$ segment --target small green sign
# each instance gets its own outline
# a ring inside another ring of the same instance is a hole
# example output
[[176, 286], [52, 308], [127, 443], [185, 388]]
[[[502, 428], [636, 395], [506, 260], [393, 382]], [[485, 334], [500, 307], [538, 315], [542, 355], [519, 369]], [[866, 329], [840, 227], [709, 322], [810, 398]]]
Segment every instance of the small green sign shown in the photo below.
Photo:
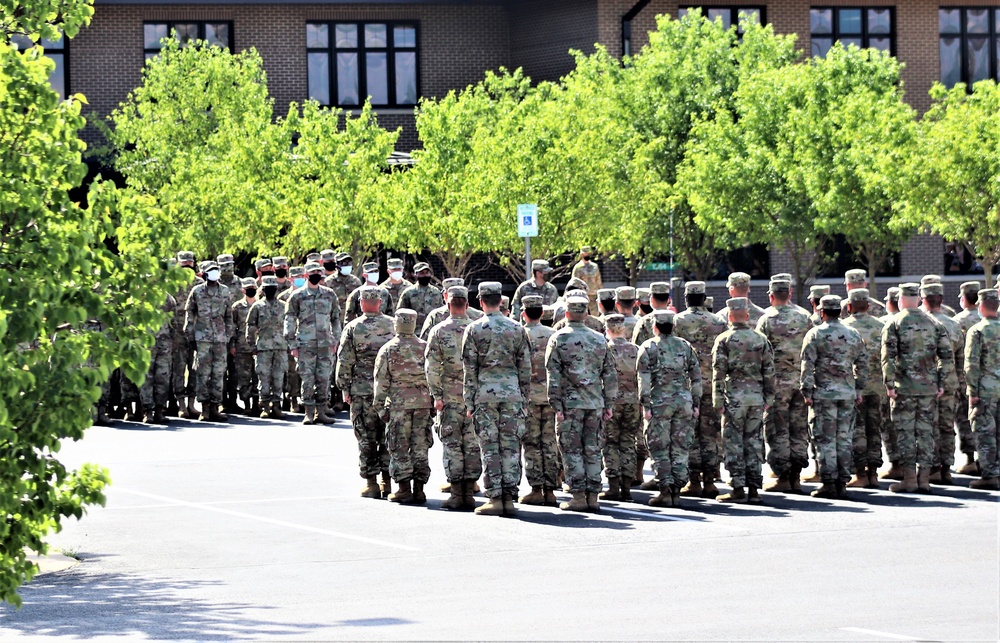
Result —
[[666, 271], [675, 270], [678, 268], [678, 264], [674, 263], [664, 262], [657, 262], [655, 263], [650, 263], [645, 265], [644, 269], [648, 271]]

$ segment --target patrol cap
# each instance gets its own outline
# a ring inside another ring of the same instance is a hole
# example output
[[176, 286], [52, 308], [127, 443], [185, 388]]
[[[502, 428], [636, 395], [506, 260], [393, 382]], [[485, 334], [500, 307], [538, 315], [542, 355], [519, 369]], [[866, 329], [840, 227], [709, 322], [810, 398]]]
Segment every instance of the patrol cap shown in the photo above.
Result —
[[277, 287], [279, 284], [276, 276], [271, 275], [267, 275], [262, 277], [262, 287], [268, 287], [270, 286]]
[[532, 260], [532, 272], [539, 271], [546, 273], [551, 272], [551, 268], [547, 260]]
[[615, 296], [618, 301], [634, 301], [636, 298], [635, 288], [628, 286], [621, 286], [615, 290]]
[[842, 308], [842, 298], [836, 295], [826, 295], [820, 299], [820, 307], [824, 310], [833, 310], [840, 311]]
[[674, 314], [672, 311], [664, 310], [660, 310], [652, 312], [654, 323], [657, 324], [674, 324]]
[[901, 290], [897, 287], [891, 287], [887, 289], [885, 301], [896, 300], [898, 299]]
[[204, 260], [199, 262], [197, 267], [199, 272], [205, 272], [208, 268], [209, 264], [216, 263], [209, 260]]
[[652, 295], [663, 294], [669, 295], [671, 291], [670, 284], [667, 282], [653, 282], [650, 286], [650, 291]]
[[220, 267], [226, 265], [230, 265], [234, 264], [234, 256], [230, 254], [222, 254], [217, 256], [216, 260]]
[[500, 310], [505, 312], [509, 312], [510, 298], [505, 295], [501, 296]]
[[620, 314], [611, 314], [604, 317], [603, 321], [607, 330], [618, 330], [624, 328], [624, 316]]
[[323, 263], [332, 261], [336, 262], [338, 258], [338, 254], [331, 249], [325, 249], [320, 252], [320, 257]]
[[705, 299], [705, 304], [706, 308], [713, 308], [714, 304], [714, 297], [708, 295]]
[[771, 280], [780, 280], [792, 282], [794, 281], [791, 273], [778, 273], [771, 276]]
[[685, 284], [685, 294], [690, 295], [705, 294], [706, 290], [706, 285], [704, 281], [690, 281]]
[[488, 295], [502, 295], [502, 286], [501, 282], [491, 281], [479, 283], [478, 290], [478, 295], [481, 297]]
[[729, 310], [739, 311], [740, 310], [749, 310], [749, 302], [748, 298], [744, 297], [737, 297], [731, 298], [726, 300], [726, 305]]
[[265, 258], [255, 260], [254, 264], [257, 271], [262, 271], [264, 268], [272, 266], [271, 259]]
[[368, 301], [381, 300], [381, 288], [374, 286], [362, 286], [359, 297], [362, 300]]
[[209, 260], [202, 262], [203, 267], [203, 271], [206, 272], [213, 269], [220, 269], [219, 265], [216, 261], [212, 260]]
[[404, 266], [404, 261], [400, 258], [389, 258], [386, 263], [388, 269], [391, 270], [395, 269], [402, 270]]
[[567, 284], [565, 288], [564, 292], [569, 292], [575, 290], [580, 290], [587, 291], [588, 289], [586, 282], [578, 278], [572, 278]]
[[464, 279], [451, 277], [443, 280], [443, 287], [449, 292], [451, 288], [465, 285]]
[[922, 297], [940, 295], [944, 294], [943, 284], [939, 283], [928, 283], [920, 286], [920, 292]]
[[321, 265], [318, 262], [310, 261], [305, 264], [305, 272], [308, 273], [319, 272], [323, 270]]
[[737, 272], [730, 274], [727, 280], [727, 287], [736, 287], [740, 288], [749, 286], [751, 278], [750, 275], [744, 272]]
[[460, 285], [456, 285], [449, 288], [447, 290], [448, 295], [450, 299], [468, 299], [468, 289], [464, 286]]
[[641, 302], [648, 303], [651, 297], [651, 290], [648, 288], [637, 288], [637, 299]]
[[908, 282], [909, 283], [900, 284], [899, 288], [899, 292], [900, 296], [906, 296], [915, 297], [920, 295], [920, 284], [916, 283]]
[[852, 303], [859, 302], [868, 302], [870, 298], [869, 290], [865, 288], [857, 288], [848, 292], [848, 301]]
[[976, 281], [969, 281], [961, 284], [960, 288], [961, 294], [967, 294], [978, 293], [981, 287], [980, 282]]
[[410, 335], [415, 333], [416, 327], [417, 314], [414, 310], [406, 308], [402, 308], [396, 311], [394, 322], [395, 332], [398, 334]]
[[353, 262], [353, 256], [349, 253], [345, 252], [341, 252], [336, 255], [336, 260], [338, 263], [347, 262]]
[[380, 269], [376, 262], [369, 262], [364, 264], [363, 265], [363, 272], [367, 273], [372, 272], [376, 272]]
[[824, 296], [830, 293], [830, 285], [814, 285], [810, 287], [810, 299], [820, 299]]
[[542, 320], [550, 321], [554, 319], [554, 306], [550, 305], [545, 305], [543, 308], [541, 319]]
[[585, 297], [576, 296], [572, 296], [566, 299], [566, 308], [568, 312], [576, 314], [585, 313], [587, 312], [589, 305], [589, 299]]
[[542, 307], [544, 301], [541, 296], [533, 295], [523, 296], [521, 302], [523, 308], [535, 308]]
[[983, 289], [978, 292], [979, 302], [992, 301], [1000, 301], [1000, 292], [996, 289]]
[[590, 246], [583, 246], [581, 249], [581, 253], [584, 254], [591, 254], [592, 252], [592, 247]]
[[[272, 257], [272, 265], [276, 267], [282, 266], [286, 267], [289, 265], [287, 257], [282, 256]], [[313, 254], [317, 254], [318, 259], [318, 253], [310, 253]]]
[[294, 277], [304, 276], [306, 273], [305, 267], [301, 266], [294, 266], [290, 268], [288, 272], [289, 276]]
[[853, 269], [845, 272], [845, 284], [856, 285], [860, 285], [867, 282], [867, 274], [865, 270], [861, 269]]
[[791, 286], [791, 281], [781, 279], [781, 280], [772, 278], [769, 284], [769, 293], [785, 293], [790, 292]]
[[615, 298], [615, 290], [610, 288], [602, 288], [597, 291], [597, 296], [599, 300], [609, 300]]
[[177, 254], [177, 262], [195, 262], [195, 254], [190, 251], [179, 251]]
[[248, 277], [241, 279], [241, 287], [244, 289], [253, 287], [254, 289], [257, 285], [257, 281], [253, 278]]
[[[319, 263], [321, 260], [321, 254], [316, 252], [312, 252], [306, 255], [306, 263], [312, 262]], [[274, 265], [278, 265], [276, 261]], [[286, 263], [287, 266], [287, 260]], [[274, 258], [277, 259], [279, 258]]]
[[423, 271], [430, 271], [430, 267], [428, 263], [424, 262], [417, 262], [413, 267], [413, 272], [415, 273]]
[[929, 284], [938, 284], [942, 283], [942, 279], [939, 275], [933, 274], [925, 275], [921, 278], [920, 285], [923, 286]]

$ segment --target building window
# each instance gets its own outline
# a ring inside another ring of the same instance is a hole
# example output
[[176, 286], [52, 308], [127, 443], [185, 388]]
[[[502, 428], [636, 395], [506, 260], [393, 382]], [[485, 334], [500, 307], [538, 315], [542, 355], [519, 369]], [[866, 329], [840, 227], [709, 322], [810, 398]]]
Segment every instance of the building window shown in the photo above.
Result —
[[232, 23], [227, 22], [184, 21], [186, 22], [146, 22], [143, 26], [145, 60], [155, 57], [161, 48], [161, 41], [172, 33], [183, 46], [194, 40], [202, 40], [211, 45], [233, 50], [232, 35]]
[[721, 20], [725, 29], [729, 29], [733, 24], [737, 25], [737, 32], [741, 39], [744, 31], [745, 20], [750, 20], [759, 23], [766, 23], [763, 6], [719, 6], [685, 5], [678, 9], [677, 19], [683, 18], [690, 10], [699, 9], [703, 15], [710, 21]]
[[416, 105], [419, 95], [418, 25], [414, 23], [384, 22], [373, 23], [355, 22], [311, 22], [306, 24], [307, 69], [309, 98], [322, 104], [349, 107], [361, 106], [367, 97], [373, 106], [386, 107], [403, 107]]
[[[49, 79], [51, 87], [59, 95], [61, 99], [65, 100], [69, 88], [68, 69], [68, 52], [66, 39], [61, 36], [56, 40], [42, 40], [37, 44], [44, 49], [44, 55], [55, 63], [55, 67], [51, 73]], [[13, 35], [10, 40], [17, 45], [19, 50], [24, 51], [37, 45], [24, 35]]]
[[997, 66], [1000, 55], [1000, 8], [977, 7], [973, 8], [939, 8], [940, 60], [940, 81], [949, 88], [960, 82], [970, 86], [977, 81], [998, 78]]
[[839, 8], [811, 8], [810, 13], [810, 24], [812, 55], [816, 57], [825, 57], [835, 42], [840, 41], [843, 46], [855, 45], [860, 48], [872, 48], [895, 55], [895, 25], [893, 8], [859, 8], [853, 7]]

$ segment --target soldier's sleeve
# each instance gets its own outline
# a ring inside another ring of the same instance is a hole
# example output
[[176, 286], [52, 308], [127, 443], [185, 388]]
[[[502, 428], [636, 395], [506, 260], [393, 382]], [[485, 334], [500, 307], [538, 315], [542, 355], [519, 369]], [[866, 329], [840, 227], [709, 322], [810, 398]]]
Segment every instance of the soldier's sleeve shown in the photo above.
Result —
[[700, 364], [697, 356], [692, 346], [686, 342], [687, 358], [687, 375], [690, 381], [691, 393], [694, 404], [698, 405], [703, 393], [703, 387]]
[[713, 380], [713, 407], [717, 409], [724, 406], [725, 381], [728, 374], [728, 344], [724, 339], [724, 335], [720, 335], [716, 340], [712, 352]]
[[344, 330], [341, 340], [337, 355], [336, 371], [335, 375], [337, 387], [345, 391], [349, 391], [352, 377], [354, 364], [356, 363], [356, 355], [353, 338], [353, 326], [349, 326]]
[[596, 272], [595, 289], [599, 290], [603, 288], [603, 282], [601, 272], [599, 267], [595, 263]]
[[419, 337], [426, 340], [429, 339], [429, 332], [432, 327], [430, 325], [432, 318], [430, 314], [428, 314], [418, 334]]
[[342, 333], [342, 322], [339, 302], [335, 293], [330, 293], [332, 300], [330, 320], [331, 322], [331, 331], [335, 342], [338, 341]]
[[510, 318], [516, 321], [520, 321], [521, 306], [521, 302], [523, 283], [516, 288], [515, 292], [510, 301]]
[[643, 408], [649, 409], [651, 404], [652, 381], [650, 368], [651, 360], [651, 353], [655, 353], [655, 346], [644, 344], [639, 350], [637, 357], [636, 368], [638, 379], [640, 402]]
[[385, 407], [390, 385], [390, 371], [389, 367], [390, 357], [390, 346], [387, 344], [380, 349], [376, 357], [374, 375], [374, 390], [373, 407], [377, 411]]
[[636, 325], [632, 333], [631, 342], [637, 345], [641, 346], [643, 342], [639, 341], [642, 331], [644, 324], [645, 318], [641, 318]]
[[856, 396], [861, 397], [868, 382], [870, 375], [870, 361], [863, 341], [858, 333], [856, 345], [857, 347], [857, 354], [854, 361], [855, 385]]
[[764, 335], [770, 342], [771, 336], [769, 330], [769, 325], [768, 321], [769, 317], [767, 315], [763, 315], [758, 321], [756, 325], [756, 330], [760, 333]]
[[606, 345], [601, 374], [603, 385], [604, 408], [608, 409], [613, 407], [614, 401], [618, 394], [619, 385], [614, 355], [610, 345]]
[[955, 359], [950, 336], [946, 328], [938, 322], [937, 327], [936, 347], [937, 361], [937, 385], [939, 389], [943, 389], [948, 378], [953, 372], [955, 367]]
[[883, 330], [882, 335], [882, 341], [881, 362], [884, 386], [888, 389], [895, 389], [896, 371], [896, 366], [895, 362], [898, 355], [898, 337], [895, 323], [890, 322]]
[[773, 405], [776, 390], [775, 378], [774, 355], [773, 348], [770, 343], [765, 338], [765, 345], [762, 354], [762, 369], [763, 391], [764, 403], [767, 407]]
[[[234, 315], [235, 309], [232, 308], [229, 315], [224, 315], [224, 320], [226, 336], [230, 339], [231, 344], [235, 345], [236, 324], [236, 320]], [[228, 301], [229, 296], [227, 287], [223, 294]]]
[[395, 310], [395, 304], [391, 293], [386, 289], [382, 287], [382, 313], [388, 316], [394, 316]]
[[435, 402], [442, 400], [444, 392], [443, 390], [441, 366], [443, 361], [440, 349], [439, 335], [433, 332], [428, 338], [425, 350], [425, 372], [430, 394]]
[[298, 323], [299, 305], [298, 298], [290, 296], [285, 305], [284, 328], [284, 336], [288, 343], [289, 350], [298, 349], [297, 337]]
[[967, 334], [964, 353], [966, 388], [968, 397], [979, 397], [979, 389], [981, 378], [981, 365], [982, 333], [978, 327], [973, 327]]
[[953, 345], [953, 349], [955, 360], [955, 370], [958, 377], [960, 390], [965, 390], [966, 385], [965, 380], [965, 372], [964, 339], [964, 335], [961, 335], [962, 339], [954, 344]]
[[195, 290], [193, 287], [188, 296], [185, 306], [185, 321], [183, 329], [185, 334], [190, 338], [193, 338], [194, 334], [194, 330], [197, 320], [197, 302], [195, 296]]
[[814, 331], [816, 327], [808, 331], [804, 339], [800, 354], [800, 390], [804, 398], [812, 398], [815, 390], [815, 370], [817, 355], [814, 339], [816, 334]]
[[249, 308], [247, 318], [247, 322], [244, 334], [248, 345], [252, 347], [256, 347], [257, 329], [259, 310], [256, 304]]
[[558, 413], [564, 411], [562, 400], [561, 379], [562, 381], [562, 367], [560, 353], [558, 346], [559, 342], [558, 336], [553, 335], [546, 348], [545, 363], [547, 378], [547, 398], [554, 411]]
[[530, 398], [531, 374], [531, 351], [530, 344], [526, 330], [521, 326], [516, 327], [519, 335], [518, 344], [518, 354], [516, 360], [518, 372], [518, 381], [523, 403], [527, 404]]
[[358, 292], [356, 288], [349, 294], [346, 305], [346, 314], [347, 320], [352, 320], [358, 316], [359, 297], [355, 298], [355, 294]]
[[471, 332], [475, 326], [469, 325], [463, 335], [462, 345], [463, 367], [463, 393], [466, 407], [468, 411], [473, 411], [475, 407], [475, 399], [479, 384], [479, 374], [478, 349], [475, 334]]

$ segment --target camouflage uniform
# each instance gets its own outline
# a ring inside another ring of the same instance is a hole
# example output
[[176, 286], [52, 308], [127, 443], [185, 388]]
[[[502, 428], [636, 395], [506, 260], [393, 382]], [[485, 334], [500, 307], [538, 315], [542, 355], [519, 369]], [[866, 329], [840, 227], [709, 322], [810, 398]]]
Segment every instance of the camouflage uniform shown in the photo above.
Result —
[[553, 284], [547, 281], [538, 287], [534, 279], [534, 272], [541, 271], [546, 274], [550, 273], [551, 269], [548, 262], [544, 260], [533, 260], [532, 265], [532, 273], [527, 280], [518, 286], [511, 301], [511, 317], [516, 320], [520, 319], [520, 315], [522, 306], [521, 301], [524, 296], [532, 295], [541, 296], [543, 300], [543, 305], [550, 305], [555, 304], [559, 297], [558, 291]]
[[[589, 329], [600, 334], [604, 334], [605, 330], [604, 324], [598, 317], [588, 314], [581, 323]], [[565, 316], [553, 325], [553, 330], [560, 330], [570, 325], [568, 320]]]
[[[593, 260], [585, 261], [581, 260], [573, 266], [571, 277], [586, 282], [588, 297], [590, 301], [589, 308], [590, 315], [597, 315], [598, 313], [595, 300], [597, 293], [603, 286], [602, 278], [599, 266]], [[592, 252], [591, 247], [585, 247], [581, 249], [581, 255], [591, 256]]]
[[[733, 324], [716, 339], [712, 352], [713, 374], [713, 406], [722, 410], [723, 438], [726, 457], [726, 467], [732, 478], [731, 486], [741, 488], [748, 485], [755, 488], [762, 487], [761, 461], [763, 454], [762, 423], [763, 407], [773, 404], [775, 392], [773, 351], [767, 339], [753, 329], [748, 321]], [[732, 298], [726, 302], [730, 309], [749, 309], [750, 302], [744, 298]]]
[[[341, 309], [341, 316], [343, 323], [347, 324], [347, 301], [352, 292], [362, 286], [362, 281], [352, 274], [343, 274], [338, 265], [337, 269], [324, 279], [324, 285], [335, 292]], [[321, 253], [321, 257], [324, 261], [324, 265], [331, 258], [339, 265], [351, 259], [350, 255], [344, 253], [332, 254], [332, 250]]]
[[[550, 338], [555, 332], [552, 328], [543, 326], [539, 321], [528, 321], [525, 326], [530, 348], [531, 360], [531, 370], [530, 389], [527, 408], [526, 429], [522, 440], [525, 476], [532, 487], [540, 487], [546, 490], [556, 489], [560, 463], [555, 428], [554, 411], [548, 402], [546, 383], [545, 355]], [[521, 299], [526, 308], [543, 306], [541, 297], [532, 295]]]
[[[773, 405], [764, 412], [764, 424], [765, 438], [769, 449], [767, 461], [772, 471], [782, 480], [787, 480], [791, 475], [796, 475], [809, 464], [809, 429], [803, 396], [799, 389], [800, 355], [806, 333], [813, 327], [808, 315], [790, 303], [769, 308], [757, 322], [756, 330], [766, 337], [773, 348], [776, 392]], [[770, 291], [790, 296], [791, 282], [782, 280], [771, 280]]]
[[[732, 290], [735, 289], [739, 292], [748, 293], [750, 285], [751, 278], [749, 274], [741, 272], [737, 272], [729, 275], [727, 282], [727, 287]], [[758, 306], [751, 301], [748, 294], [738, 294], [733, 297], [742, 297], [747, 299], [750, 320], [749, 321], [751, 328], [755, 328], [757, 323], [764, 313], [764, 309]]]
[[[272, 260], [272, 265], [275, 271], [275, 275], [278, 281], [278, 293], [280, 294], [286, 291], [295, 289], [289, 267], [289, 263], [287, 257], [274, 257]], [[285, 277], [281, 277], [278, 273], [282, 269], [286, 275]]]
[[[655, 337], [653, 330], [654, 322], [653, 315], [645, 315], [639, 321], [635, 328], [631, 337], [631, 341], [639, 347], [646, 341]], [[669, 295], [671, 291], [669, 282], [655, 282], [650, 285], [651, 295]]]
[[389, 471], [392, 478], [398, 483], [414, 482], [417, 487], [414, 494], [419, 497], [422, 485], [429, 481], [430, 471], [428, 453], [433, 441], [431, 426], [432, 403], [428, 388], [424, 362], [424, 356], [427, 344], [415, 335], [417, 313], [409, 309], [398, 309], [395, 321], [396, 336], [381, 347], [376, 356], [373, 405], [386, 425], [387, 445], [390, 457]]
[[[399, 307], [399, 303], [403, 292], [408, 288], [414, 285], [412, 282], [401, 278], [398, 283], [393, 283], [391, 277], [381, 283], [380, 286], [386, 289], [390, 296], [391, 305], [390, 310], [394, 312]], [[397, 272], [402, 273], [404, 266], [403, 261], [397, 258], [387, 259], [387, 268], [390, 273]]]
[[[347, 301], [345, 323], [352, 321], [362, 316], [360, 305], [360, 295], [367, 284], [363, 284], [355, 289], [349, 296]], [[370, 286], [379, 288], [382, 303], [380, 311], [383, 315], [390, 315], [394, 308], [394, 303], [389, 290], [380, 286]]]
[[[163, 312], [167, 313], [168, 317], [155, 336], [155, 343], [151, 349], [150, 364], [145, 380], [139, 391], [142, 406], [147, 410], [147, 417], [160, 423], [163, 419], [163, 412], [169, 400], [171, 377], [171, 368], [173, 345], [173, 324], [177, 306], [175, 298], [168, 294], [162, 308]], [[148, 412], [154, 409], [155, 413], [151, 417]]]
[[[288, 360], [288, 345], [283, 332], [284, 325], [285, 307], [277, 298], [270, 300], [263, 296], [251, 306], [248, 312], [245, 331], [247, 344], [255, 348], [255, 369], [258, 382], [260, 402], [270, 406], [270, 412], [277, 415], [279, 411]], [[276, 278], [270, 277], [263, 280], [264, 287], [277, 285]]]
[[[177, 313], [174, 317], [173, 349], [171, 370], [172, 384], [172, 395], [174, 399], [186, 398], [193, 398], [195, 394], [195, 388], [196, 376], [193, 365], [195, 346], [184, 330], [186, 317], [185, 312], [187, 303], [191, 290], [196, 286], [205, 282], [200, 277], [194, 276], [191, 284], [181, 289], [175, 296], [178, 308]], [[178, 261], [194, 261], [194, 254], [186, 251], [178, 252]]]
[[[286, 371], [284, 378], [284, 387], [281, 392], [285, 397], [287, 409], [297, 412], [303, 412], [301, 406], [296, 403], [293, 409], [293, 402], [298, 399], [301, 388], [301, 378], [299, 374], [297, 360], [289, 353], [285, 361]], [[288, 300], [295, 291], [294, 287], [283, 291], [279, 289], [276, 299], [281, 304], [283, 311], [287, 306]], [[290, 269], [291, 281], [305, 277], [305, 267], [297, 266]], [[277, 288], [277, 279], [272, 277]]]
[[[557, 415], [556, 430], [562, 455], [566, 480], [573, 494], [585, 493], [588, 497], [601, 491], [602, 450], [605, 439], [602, 415], [605, 409], [611, 409], [618, 394], [618, 385], [614, 357], [605, 337], [585, 327], [582, 322], [571, 321], [567, 327], [552, 334], [546, 351], [547, 391], [549, 402]], [[573, 313], [585, 313], [589, 304], [587, 298], [573, 298], [567, 301], [567, 309]], [[561, 412], [565, 419], [557, 419]]]
[[[841, 309], [841, 319], [845, 321], [848, 316], [847, 306], [849, 302], [849, 296], [851, 291], [855, 289], [868, 289], [867, 271], [860, 269], [849, 270], [845, 274], [845, 285], [848, 296], [842, 300]], [[884, 306], [875, 299], [870, 297], [868, 314], [873, 317], [880, 318], [885, 316], [887, 312]]]
[[[869, 360], [862, 337], [857, 331], [841, 323], [839, 318], [830, 320], [808, 331], [802, 347], [800, 388], [804, 397], [812, 400], [809, 421], [817, 445], [821, 480], [826, 485], [845, 485], [850, 480], [854, 463], [853, 452], [853, 433], [857, 399], [862, 397], [869, 370]], [[840, 310], [841, 304], [840, 297], [828, 295], [823, 298], [821, 304], [824, 309]]]
[[[970, 463], [974, 462], [975, 442], [968, 413], [969, 405], [966, 387], [962, 386], [959, 393], [956, 416], [956, 422], [958, 426], [959, 440], [959, 450], [968, 458]], [[963, 334], [963, 354], [964, 352], [964, 343], [968, 335], [968, 331], [982, 319], [976, 307], [964, 309], [952, 318], [958, 322]], [[963, 297], [966, 293], [978, 293], [980, 284], [977, 280], [961, 284]], [[963, 371], [959, 376], [965, 376]]]
[[[937, 421], [934, 433], [935, 441], [934, 449], [935, 455], [933, 465], [937, 468], [949, 470], [954, 463], [954, 455], [956, 447], [955, 434], [955, 425], [960, 391], [965, 388], [964, 375], [964, 349], [965, 339], [960, 325], [946, 313], [940, 310], [930, 314], [947, 330], [952, 346], [954, 365], [943, 382], [944, 394], [937, 399]], [[929, 284], [921, 288], [921, 295], [943, 295], [943, 288], [941, 284]]]
[[[859, 472], [867, 470], [869, 477], [875, 476], [877, 470], [883, 465], [882, 450], [882, 436], [884, 420], [883, 409], [886, 403], [885, 388], [877, 375], [881, 370], [881, 338], [885, 323], [880, 319], [872, 316], [867, 311], [853, 313], [842, 324], [855, 330], [861, 335], [869, 361], [868, 375], [862, 395], [862, 401], [857, 409], [853, 442], [853, 457], [855, 469]], [[848, 294], [851, 301], [870, 301], [867, 289], [857, 289]]]
[[[971, 328], [968, 334], [964, 351], [967, 394], [969, 398], [979, 398], [979, 402], [970, 409], [970, 419], [975, 433], [982, 475], [982, 482], [973, 481], [972, 487], [997, 489], [997, 479], [1000, 474], [1000, 456], [998, 452], [998, 441], [1000, 436], [1000, 372], [1000, 321], [995, 316], [983, 319]], [[995, 289], [979, 291], [980, 301], [988, 298], [996, 300], [998, 296]]]
[[[442, 291], [433, 285], [422, 286], [418, 284], [411, 286], [402, 292], [398, 307], [415, 310], [417, 314], [417, 328], [421, 330], [429, 314], [436, 308], [440, 306], [442, 299]], [[426, 266], [426, 264], [416, 264], [415, 269], [419, 266]]]
[[[341, 331], [341, 323], [337, 298], [332, 290], [318, 284], [315, 288], [307, 286], [293, 292], [288, 300], [285, 317], [285, 335], [291, 350], [298, 349], [297, 366], [302, 385], [301, 396], [308, 415], [310, 407], [324, 407], [329, 403], [330, 383], [333, 370], [333, 358]], [[307, 273], [317, 273], [321, 267], [314, 263], [306, 266]]]
[[197, 371], [196, 398], [202, 405], [202, 414], [206, 413], [206, 406], [210, 406], [209, 411], [217, 411], [216, 407], [223, 402], [223, 381], [226, 365], [227, 346], [233, 334], [232, 317], [229, 310], [229, 289], [221, 284], [208, 282], [197, 285], [192, 289], [186, 304], [186, 314], [185, 329], [189, 342], [196, 344], [197, 356]]
[[[613, 399], [612, 416], [605, 426], [606, 438], [603, 453], [605, 464], [605, 474], [608, 479], [613, 499], [618, 495], [612, 480], [623, 479], [621, 486], [623, 492], [628, 489], [637, 467], [635, 446], [642, 422], [642, 412], [640, 407], [638, 378], [636, 368], [640, 349], [622, 336], [608, 340], [608, 346], [614, 361], [617, 383], [617, 393]], [[606, 316], [605, 323], [612, 329], [627, 330], [624, 316], [619, 314]]]
[[[389, 456], [385, 441], [385, 425], [378, 416], [374, 407], [374, 366], [377, 355], [382, 346], [395, 336], [393, 318], [378, 313], [366, 313], [346, 326], [342, 336], [338, 354], [336, 376], [337, 386], [351, 397], [350, 416], [359, 448], [360, 474], [362, 478], [370, 478], [383, 472], [388, 476]], [[369, 299], [381, 298], [381, 290], [376, 287], [368, 286], [361, 289]]]
[[[216, 260], [222, 274], [218, 282], [230, 289], [230, 307], [243, 298], [241, 279], [234, 274], [234, 257], [230, 254], [218, 255]], [[224, 403], [228, 410], [236, 410], [235, 400], [238, 393], [238, 379], [236, 359], [232, 354], [227, 353], [227, 365], [224, 380]]]
[[[496, 312], [492, 312], [467, 326], [463, 339], [462, 351], [464, 367], [464, 398], [467, 411], [472, 413], [483, 457], [485, 495], [492, 500], [504, 498], [515, 500], [521, 475], [520, 441], [524, 434], [525, 404], [529, 398], [531, 369], [530, 350], [526, 333], [520, 325]], [[500, 294], [502, 286], [497, 282], [485, 282], [479, 285], [479, 295]]]
[[[702, 373], [698, 358], [692, 346], [680, 337], [659, 335], [645, 342], [639, 349], [637, 364], [641, 404], [653, 416], [646, 422], [645, 433], [661, 495], [668, 491], [676, 495], [688, 480], [688, 448], [693, 430], [693, 409], [702, 396]], [[674, 314], [668, 311], [657, 311], [648, 316], [661, 324], [674, 323]]]
[[[244, 407], [249, 408], [249, 399], [256, 396], [258, 385], [254, 364], [254, 346], [247, 342], [246, 337], [247, 317], [252, 304], [244, 297], [232, 305], [230, 310], [233, 319], [234, 335], [230, 346], [236, 349], [235, 362], [235, 371], [238, 395], [244, 402]], [[251, 278], [245, 278], [241, 284], [241, 289], [256, 288], [256, 281]]]

